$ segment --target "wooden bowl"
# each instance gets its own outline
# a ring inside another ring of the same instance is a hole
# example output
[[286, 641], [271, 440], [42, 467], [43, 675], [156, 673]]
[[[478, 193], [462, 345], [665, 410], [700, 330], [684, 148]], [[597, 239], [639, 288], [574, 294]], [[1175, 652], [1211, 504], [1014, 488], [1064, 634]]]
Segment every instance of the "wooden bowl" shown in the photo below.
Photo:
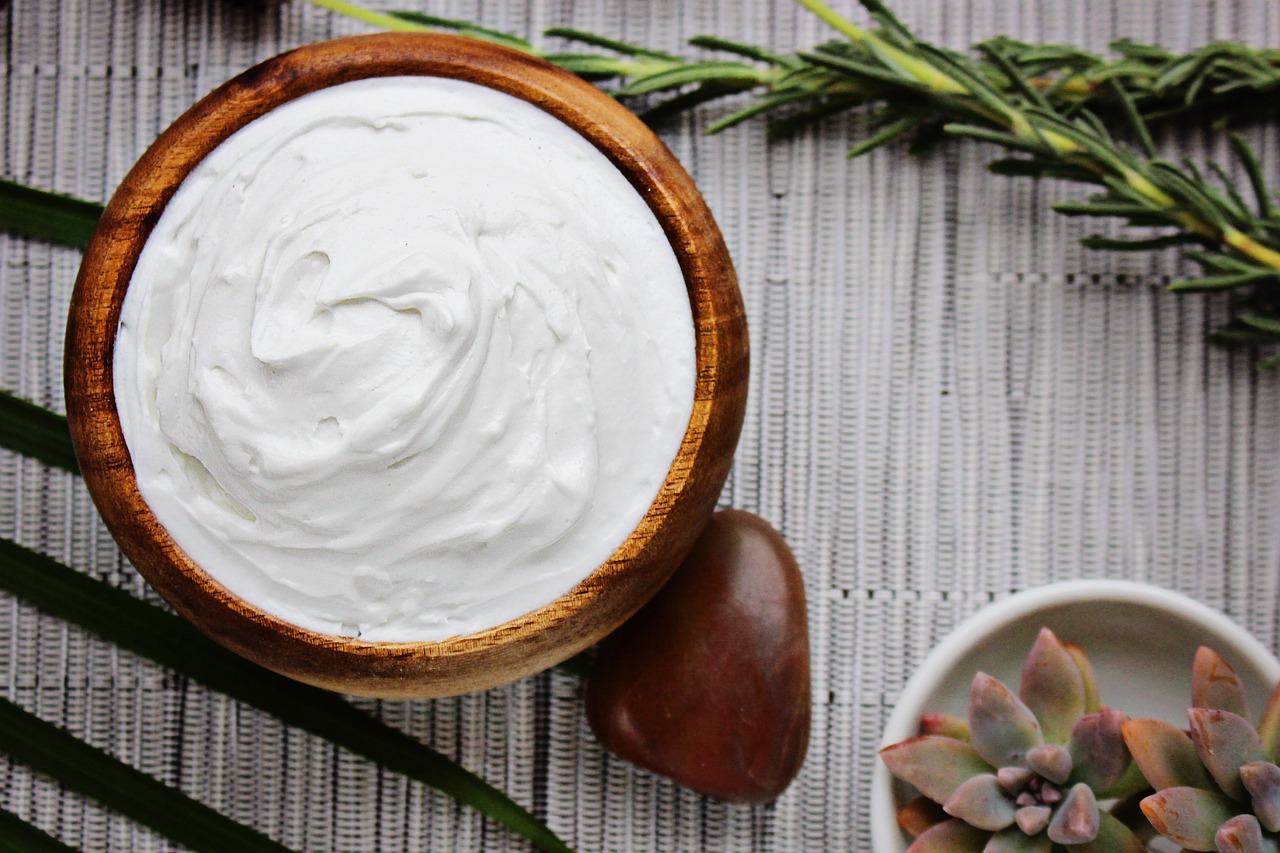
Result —
[[[729, 469], [745, 409], [748, 357], [744, 311], [729, 255], [712, 217], [689, 176], [657, 137], [618, 102], [580, 79], [541, 60], [492, 44], [448, 35], [396, 33], [345, 38], [304, 47], [267, 61], [219, 87], [189, 110], [148, 149], [115, 193], [87, 250], [72, 298], [66, 343], [65, 374], [68, 415], [78, 460], [89, 491], [123, 552], [173, 607], [215, 640], [263, 666], [308, 683], [348, 693], [386, 697], [435, 697], [489, 688], [544, 669], [588, 647], [622, 623], [666, 581], [710, 516]], [[308, 631], [278, 619], [232, 595], [189, 557], [160, 524], [140, 494], [117, 412], [113, 384], [114, 341], [124, 296], [143, 245], [173, 192], [200, 160], [235, 131], [270, 110], [306, 93], [356, 79], [400, 75], [442, 76], [473, 82], [523, 99], [577, 130], [619, 168], [649, 205], [669, 239], [685, 277], [696, 328], [696, 391], [691, 418], [677, 455], [658, 494], [638, 526], [605, 564], [554, 602], [496, 627], [438, 642], [378, 643]]]

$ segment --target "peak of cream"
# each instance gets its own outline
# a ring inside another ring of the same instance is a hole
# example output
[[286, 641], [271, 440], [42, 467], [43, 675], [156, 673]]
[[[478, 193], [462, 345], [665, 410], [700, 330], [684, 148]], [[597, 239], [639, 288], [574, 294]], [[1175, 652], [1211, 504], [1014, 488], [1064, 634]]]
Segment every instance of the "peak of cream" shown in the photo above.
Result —
[[142, 495], [171, 536], [212, 578], [252, 605], [304, 629], [377, 641], [432, 641], [489, 628], [547, 604], [588, 576], [622, 544], [650, 507], [678, 450], [691, 414], [695, 380], [694, 329], [684, 279], [673, 250], [644, 200], [608, 159], [570, 127], [520, 99], [470, 83], [432, 76], [359, 80], [311, 93], [271, 111], [220, 143], [182, 183], [152, 231], [130, 281], [115, 342], [114, 381], [119, 415]]

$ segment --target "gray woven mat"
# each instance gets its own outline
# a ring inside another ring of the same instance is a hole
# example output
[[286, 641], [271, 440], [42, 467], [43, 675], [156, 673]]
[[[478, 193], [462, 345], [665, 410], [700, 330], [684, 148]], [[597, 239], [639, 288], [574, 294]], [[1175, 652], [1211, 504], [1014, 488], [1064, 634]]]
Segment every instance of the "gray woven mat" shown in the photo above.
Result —
[[[1228, 614], [1276, 648], [1280, 548], [1280, 373], [1256, 375], [1248, 360], [1202, 342], [1223, 305], [1160, 292], [1177, 265], [1170, 257], [1088, 255], [1074, 241], [1097, 226], [1054, 217], [1049, 201], [1082, 195], [1076, 187], [991, 177], [982, 166], [996, 151], [962, 143], [915, 162], [894, 148], [849, 163], [842, 153], [861, 128], [857, 120], [837, 120], [793, 140], [769, 144], [759, 123], [707, 139], [698, 130], [725, 108], [713, 107], [662, 131], [710, 200], [738, 265], [752, 329], [751, 404], [725, 503], [765, 514], [792, 542], [806, 575], [813, 643], [814, 707], [812, 748], [802, 776], [775, 807], [752, 809], [711, 803], [602, 754], [583, 723], [580, 684], [565, 674], [546, 674], [485, 694], [438, 702], [360, 703], [467, 765], [543, 816], [581, 850], [868, 850], [867, 788], [882, 723], [913, 666], [956, 622], [997, 597], [1054, 580], [1104, 576], [1147, 580], [1188, 593]], [[494, 850], [521, 847], [470, 810], [134, 658], [7, 598], [0, 598], [0, 673], [7, 697], [240, 820], [304, 850]], [[0, 13], [3, 136], [0, 175], [43, 187], [104, 200], [145, 146], [197, 97], [249, 64], [292, 46], [363, 28], [299, 3], [264, 8], [215, 0], [12, 0]], [[1121, 35], [1186, 49], [1218, 37], [1280, 46], [1280, 5], [1262, 0], [1046, 0], [1018, 2], [895, 0], [896, 10], [925, 36], [958, 47], [997, 33], [1099, 48]], [[829, 34], [787, 0], [422, 0], [397, 2], [524, 33], [565, 24], [672, 50], [703, 31], [783, 49], [812, 45]], [[79, 253], [0, 235], [0, 386], [60, 410], [62, 326]], [[0, 454], [0, 533], [153, 600], [154, 596], [119, 556], [78, 480], [7, 453]], [[19, 767], [0, 760], [0, 803], [71, 844], [94, 850], [164, 850], [165, 841]], [[1190, 128], [1161, 138], [1171, 150], [1227, 158], [1221, 139]], [[1280, 179], [1275, 132], [1253, 131], [1272, 183]]]

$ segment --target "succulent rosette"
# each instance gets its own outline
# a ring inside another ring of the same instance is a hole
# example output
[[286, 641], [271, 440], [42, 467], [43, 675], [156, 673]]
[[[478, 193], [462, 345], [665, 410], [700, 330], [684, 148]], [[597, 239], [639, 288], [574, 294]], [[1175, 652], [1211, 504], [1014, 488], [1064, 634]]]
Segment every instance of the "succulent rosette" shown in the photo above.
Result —
[[920, 795], [899, 812], [899, 824], [915, 838], [907, 853], [1142, 853], [1146, 847], [1136, 834], [1100, 804], [1138, 793], [1148, 787], [1133, 761], [1123, 736], [1126, 714], [1100, 706], [1092, 667], [1080, 647], [1063, 643], [1049, 629], [1042, 629], [1023, 667], [1018, 695], [988, 674], [977, 673], [971, 685], [967, 720], [939, 714], [924, 717], [920, 736], [884, 748], [880, 754], [892, 773], [918, 790]]
[[1142, 719], [1125, 722], [1122, 733], [1134, 759], [1157, 793], [1142, 799], [1140, 808], [1157, 831], [1186, 850], [1226, 853], [1280, 853], [1280, 767], [1276, 766], [1278, 739], [1280, 735], [1280, 684], [1272, 694], [1256, 729], [1251, 722], [1244, 687], [1234, 670], [1218, 654], [1203, 646], [1197, 653], [1192, 674], [1192, 707], [1188, 713], [1188, 732], [1160, 720]]

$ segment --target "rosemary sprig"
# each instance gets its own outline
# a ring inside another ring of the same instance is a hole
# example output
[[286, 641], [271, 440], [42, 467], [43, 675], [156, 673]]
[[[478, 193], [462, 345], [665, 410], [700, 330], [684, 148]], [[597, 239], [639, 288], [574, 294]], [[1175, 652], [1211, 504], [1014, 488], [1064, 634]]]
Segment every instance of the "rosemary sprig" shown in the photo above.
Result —
[[[692, 46], [732, 55], [735, 59], [690, 59], [574, 29], [555, 27], [542, 34], [609, 52], [547, 52], [521, 37], [462, 21], [406, 11], [372, 12], [344, 0], [309, 0], [318, 5], [374, 25], [397, 30], [448, 30], [499, 43], [542, 57], [595, 82], [618, 81], [611, 90], [621, 98], [684, 89], [674, 101], [660, 103], [645, 113], [667, 114], [744, 91], [756, 90], [754, 101], [707, 128], [713, 133], [755, 116], [787, 111], [777, 128], [782, 133], [823, 117], [900, 95], [901, 80], [879, 74], [880, 55], [862, 28], [853, 27], [821, 1], [796, 0], [849, 38], [822, 43], [811, 50], [785, 54], [707, 34], [689, 39]], [[1200, 109], [1213, 109], [1218, 127], [1258, 113], [1257, 105], [1270, 103], [1266, 96], [1280, 90], [1280, 50], [1218, 41], [1182, 55], [1159, 46], [1120, 38], [1109, 45], [1114, 56], [1105, 57], [1068, 45], [1031, 43], [998, 36], [974, 47], [982, 56], [972, 63], [986, 83], [1007, 95], [1033, 89], [1057, 110], [1086, 107], [1099, 114], [1119, 114], [1124, 108], [1119, 88], [1145, 119], [1152, 120]], [[880, 28], [869, 33], [884, 42], [911, 36], [902, 24], [883, 25], [884, 4], [873, 3]]]
[[[1019, 155], [993, 164], [998, 172], [1064, 178], [1096, 186], [1101, 190], [1086, 202], [1055, 206], [1064, 214], [1121, 218], [1132, 226], [1163, 229], [1158, 234], [1127, 241], [1097, 237], [1086, 238], [1084, 245], [1100, 249], [1145, 251], [1170, 245], [1191, 246], [1183, 256], [1201, 266], [1204, 275], [1174, 283], [1174, 292], [1238, 291], [1237, 318], [1218, 334], [1222, 339], [1255, 343], [1280, 343], [1280, 219], [1256, 158], [1242, 136], [1232, 135], [1234, 149], [1249, 175], [1254, 202], [1250, 205], [1219, 164], [1209, 162], [1213, 182], [1190, 160], [1177, 165], [1159, 156], [1133, 94], [1118, 77], [1108, 85], [1137, 142], [1137, 148], [1115, 139], [1093, 110], [1077, 105], [1066, 109], [1056, 104], [1025, 74], [1026, 52], [1014, 42], [991, 41], [979, 46], [989, 65], [920, 41], [878, 0], [860, 0], [880, 28], [870, 31], [836, 15], [822, 0], [799, 0], [863, 49], [869, 57], [859, 63], [816, 52], [813, 57], [858, 79], [875, 78], [885, 89], [890, 114], [905, 119], [919, 115], [915, 125], [946, 118], [945, 132], [999, 145]], [[987, 67], [999, 67], [1009, 88], [993, 85]], [[1191, 79], [1196, 72], [1187, 70], [1177, 81]]]
[[[1250, 179], [1251, 204], [1218, 163], [1207, 163], [1212, 179], [1193, 163], [1174, 164], [1157, 155], [1147, 121], [1197, 107], [1212, 107], [1230, 119], [1235, 102], [1253, 103], [1280, 88], [1280, 52], [1220, 41], [1184, 56], [1128, 40], [1112, 44], [1119, 58], [1107, 59], [1067, 46], [1030, 44], [1002, 37], [977, 45], [978, 59], [920, 41], [880, 0], [859, 0], [876, 25], [864, 28], [839, 15], [823, 0], [796, 0], [846, 37], [787, 56], [705, 35], [691, 40], [692, 45], [735, 54], [736, 60], [689, 60], [581, 32], [555, 28], [546, 33], [612, 51], [622, 56], [534, 52], [594, 80], [616, 79], [618, 97], [676, 93], [655, 108], [659, 114], [678, 112], [717, 97], [750, 90], [754, 99], [707, 127], [714, 133], [756, 116], [790, 110], [776, 128], [790, 130], [836, 112], [877, 105], [872, 133], [849, 151], [853, 157], [908, 136], [927, 139], [944, 133], [999, 145], [1020, 156], [995, 161], [991, 168], [1001, 174], [1068, 179], [1099, 188], [1089, 200], [1055, 205], [1066, 215], [1121, 218], [1131, 226], [1162, 231], [1126, 240], [1091, 235], [1082, 242], [1088, 247], [1116, 251], [1147, 251], [1172, 246], [1184, 246], [1183, 256], [1201, 266], [1203, 275], [1174, 283], [1174, 292], [1235, 291], [1237, 316], [1214, 336], [1225, 343], [1280, 344], [1280, 217], [1255, 155], [1239, 135], [1231, 141]], [[1115, 139], [1100, 115], [1123, 122], [1137, 140], [1137, 148]], [[426, 28], [460, 29], [458, 22], [417, 20], [409, 13], [392, 12], [390, 17]]]

